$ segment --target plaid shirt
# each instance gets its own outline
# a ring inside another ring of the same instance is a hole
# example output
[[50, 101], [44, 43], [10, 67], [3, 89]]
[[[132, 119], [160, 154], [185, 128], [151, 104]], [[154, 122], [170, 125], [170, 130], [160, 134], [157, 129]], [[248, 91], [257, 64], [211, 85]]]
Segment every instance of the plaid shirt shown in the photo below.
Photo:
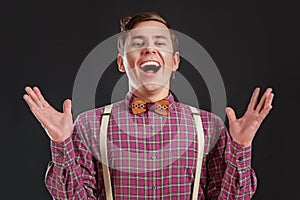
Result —
[[[114, 104], [109, 122], [107, 134], [108, 158], [114, 199], [191, 199], [195, 171], [197, 152], [197, 136], [193, 118], [189, 106], [174, 101], [172, 94], [168, 98], [171, 104], [169, 114], [166, 116], [155, 113], [150, 105], [145, 113], [134, 115], [130, 109], [133, 96], [129, 92], [125, 99]], [[100, 125], [104, 107], [100, 107], [80, 114], [75, 121], [72, 135], [62, 143], [51, 142], [52, 160], [48, 166], [45, 179], [46, 186], [54, 199], [105, 199], [105, 191], [101, 163], [99, 144]], [[199, 192], [199, 199], [250, 199], [255, 192], [257, 183], [255, 173], [251, 167], [251, 147], [242, 147], [232, 141], [222, 120], [217, 116], [209, 112], [199, 109], [204, 131], [205, 142]]]

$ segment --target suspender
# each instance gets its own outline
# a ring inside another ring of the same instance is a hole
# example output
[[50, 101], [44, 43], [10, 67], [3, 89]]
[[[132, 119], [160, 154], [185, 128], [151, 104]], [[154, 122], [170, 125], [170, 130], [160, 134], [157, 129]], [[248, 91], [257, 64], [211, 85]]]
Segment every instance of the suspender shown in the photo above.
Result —
[[197, 161], [196, 166], [195, 179], [192, 196], [192, 200], [194, 200], [198, 199], [198, 194], [200, 179], [202, 165], [204, 146], [204, 137], [202, 123], [200, 115], [198, 110], [195, 108], [191, 106], [190, 107], [191, 111], [194, 118], [195, 123], [197, 131]]
[[108, 200], [113, 200], [111, 183], [110, 174], [108, 166], [107, 149], [107, 131], [109, 119], [112, 107], [112, 103], [111, 105], [105, 106], [104, 114], [102, 115], [102, 119], [100, 129], [100, 152], [102, 164], [102, 168], [104, 181], [106, 198]]
[[[106, 198], [108, 200], [113, 200], [111, 181], [110, 174], [108, 166], [107, 149], [107, 131], [109, 119], [112, 108], [112, 104], [110, 105], [105, 106], [104, 114], [102, 115], [102, 119], [100, 127], [100, 153], [101, 157], [103, 174], [105, 190]], [[197, 108], [190, 106], [196, 127], [197, 133], [197, 159], [195, 176], [195, 180], [193, 188], [192, 196], [192, 200], [194, 200], [198, 199], [198, 195], [200, 180], [203, 156], [204, 144], [204, 137], [202, 123], [200, 115], [197, 109]]]

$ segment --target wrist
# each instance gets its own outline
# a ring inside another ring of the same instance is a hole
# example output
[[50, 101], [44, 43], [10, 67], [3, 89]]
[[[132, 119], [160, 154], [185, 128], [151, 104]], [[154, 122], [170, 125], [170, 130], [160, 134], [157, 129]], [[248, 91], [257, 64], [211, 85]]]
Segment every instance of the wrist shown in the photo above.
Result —
[[64, 141], [70, 137], [70, 135], [65, 135], [67, 136], [55, 137], [50, 137], [50, 138], [53, 142], [60, 143], [64, 142]]
[[237, 140], [233, 138], [232, 141], [242, 147], [250, 147], [252, 144], [252, 142], [247, 141], [243, 141]]

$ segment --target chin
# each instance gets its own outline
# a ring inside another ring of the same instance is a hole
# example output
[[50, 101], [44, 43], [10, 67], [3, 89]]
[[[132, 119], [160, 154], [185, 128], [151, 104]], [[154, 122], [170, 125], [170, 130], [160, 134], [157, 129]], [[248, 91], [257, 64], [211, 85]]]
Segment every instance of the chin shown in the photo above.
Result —
[[152, 93], [158, 92], [162, 90], [162, 89], [166, 89], [169, 88], [165, 85], [163, 85], [155, 83], [146, 83], [146, 85], [145, 83], [141, 89], [147, 92]]

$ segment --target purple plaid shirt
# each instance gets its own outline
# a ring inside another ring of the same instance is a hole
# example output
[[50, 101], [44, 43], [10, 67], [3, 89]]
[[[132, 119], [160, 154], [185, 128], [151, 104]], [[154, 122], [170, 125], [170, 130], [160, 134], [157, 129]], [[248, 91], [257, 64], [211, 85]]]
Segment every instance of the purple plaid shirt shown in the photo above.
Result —
[[[171, 104], [169, 114], [166, 116], [155, 113], [150, 105], [147, 112], [135, 115], [130, 111], [132, 96], [129, 92], [125, 100], [115, 103], [112, 110], [107, 133], [108, 158], [114, 199], [191, 199], [195, 171], [197, 152], [197, 136], [193, 118], [189, 106], [181, 103], [175, 102], [172, 95], [167, 96]], [[104, 111], [104, 106], [80, 114], [75, 121], [72, 135], [62, 143], [51, 142], [52, 160], [49, 164], [45, 179], [46, 185], [54, 199], [105, 199], [105, 193], [99, 145], [101, 117]], [[199, 192], [199, 199], [250, 199], [255, 192], [257, 183], [255, 173], [251, 167], [251, 147], [243, 148], [232, 141], [222, 120], [212, 113], [199, 109], [204, 131], [205, 142]]]

